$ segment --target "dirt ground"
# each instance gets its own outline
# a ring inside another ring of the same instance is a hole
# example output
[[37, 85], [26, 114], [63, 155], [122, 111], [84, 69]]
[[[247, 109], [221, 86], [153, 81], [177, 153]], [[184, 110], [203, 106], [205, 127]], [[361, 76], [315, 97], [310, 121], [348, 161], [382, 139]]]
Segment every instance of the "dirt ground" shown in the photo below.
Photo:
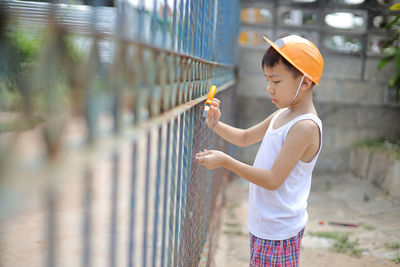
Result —
[[[308, 203], [309, 220], [302, 243], [300, 265], [304, 267], [323, 267], [350, 266], [354, 267], [371, 266], [400, 266], [393, 261], [400, 258], [400, 201], [389, 196], [381, 189], [366, 181], [361, 180], [347, 174], [337, 174], [317, 175], [313, 177], [312, 188]], [[240, 178], [235, 178], [226, 189], [225, 204], [222, 214], [222, 219], [217, 251], [212, 265], [219, 267], [237, 267], [248, 266], [249, 254], [249, 240], [247, 226], [247, 214], [248, 182]], [[343, 252], [335, 252], [334, 247], [335, 239], [327, 238], [326, 234], [332, 234], [344, 236], [348, 235], [348, 241], [336, 243], [349, 248]], [[341, 226], [331, 225], [330, 222], [342, 222], [358, 224], [358, 227]], [[359, 257], [350, 255], [359, 254]]]

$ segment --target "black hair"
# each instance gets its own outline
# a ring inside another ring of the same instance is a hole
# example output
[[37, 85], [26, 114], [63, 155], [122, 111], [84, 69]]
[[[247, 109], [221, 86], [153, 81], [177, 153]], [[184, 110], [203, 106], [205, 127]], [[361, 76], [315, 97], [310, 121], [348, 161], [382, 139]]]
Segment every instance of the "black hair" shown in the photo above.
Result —
[[282, 56], [271, 46], [267, 50], [264, 55], [262, 61], [262, 68], [267, 67], [271, 68], [275, 66], [280, 62], [282, 62], [288, 69], [292, 74], [294, 78], [297, 78], [303, 74]]

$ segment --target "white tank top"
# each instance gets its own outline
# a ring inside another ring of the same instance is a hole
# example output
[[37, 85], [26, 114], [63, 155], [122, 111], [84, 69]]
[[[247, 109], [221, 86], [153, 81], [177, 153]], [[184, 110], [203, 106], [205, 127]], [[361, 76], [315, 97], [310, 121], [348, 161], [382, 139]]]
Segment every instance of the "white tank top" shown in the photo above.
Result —
[[268, 190], [254, 184], [250, 183], [249, 190], [249, 215], [248, 228], [250, 233], [260, 238], [271, 240], [284, 240], [295, 236], [298, 232], [304, 228], [308, 221], [307, 206], [307, 200], [311, 186], [311, 180], [312, 172], [321, 149], [322, 143], [322, 124], [319, 118], [312, 114], [306, 114], [299, 116], [277, 129], [273, 128], [274, 123], [281, 113], [287, 109], [282, 109], [273, 117], [271, 121], [257, 153], [253, 166], [265, 169], [270, 170], [287, 137], [288, 132], [295, 123], [301, 120], [312, 120], [319, 126], [320, 134], [320, 147], [317, 153], [311, 162], [306, 163], [299, 160], [287, 178], [279, 188], [273, 191]]

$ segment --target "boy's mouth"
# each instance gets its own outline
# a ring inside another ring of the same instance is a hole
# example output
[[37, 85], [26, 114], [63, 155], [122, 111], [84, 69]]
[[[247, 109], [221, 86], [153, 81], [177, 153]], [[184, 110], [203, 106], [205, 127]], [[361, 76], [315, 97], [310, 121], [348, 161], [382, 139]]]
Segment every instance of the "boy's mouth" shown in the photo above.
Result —
[[274, 104], [278, 103], [277, 102], [277, 100], [273, 98], [271, 98], [271, 102]]

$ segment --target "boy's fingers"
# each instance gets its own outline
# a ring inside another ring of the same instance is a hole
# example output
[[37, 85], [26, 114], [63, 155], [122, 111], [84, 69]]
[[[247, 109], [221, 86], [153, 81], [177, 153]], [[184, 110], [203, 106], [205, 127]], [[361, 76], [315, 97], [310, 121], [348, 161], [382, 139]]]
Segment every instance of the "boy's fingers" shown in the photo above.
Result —
[[212, 105], [218, 107], [219, 107], [220, 103], [220, 100], [219, 100], [215, 98], [214, 98], [212, 102]]

